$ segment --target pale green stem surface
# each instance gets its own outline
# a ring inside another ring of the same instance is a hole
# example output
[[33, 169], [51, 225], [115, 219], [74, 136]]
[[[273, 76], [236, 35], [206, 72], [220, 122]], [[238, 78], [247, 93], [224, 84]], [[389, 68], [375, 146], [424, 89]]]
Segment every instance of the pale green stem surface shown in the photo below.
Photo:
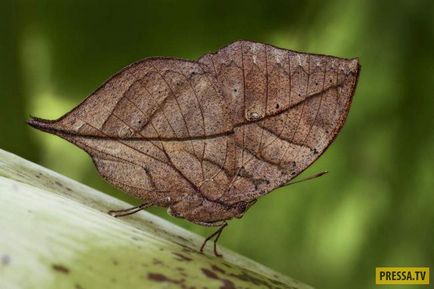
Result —
[[307, 289], [312, 287], [275, 272], [255, 262], [224, 248], [219, 248], [224, 258], [213, 257], [210, 247], [205, 256], [197, 252], [203, 238], [168, 222], [145, 211], [123, 218], [117, 219], [106, 214], [107, 210], [126, 208], [130, 205], [59, 174], [4, 151], [0, 150], [0, 289], [52, 289], [147, 288], [221, 288], [225, 289], [240, 288], [294, 288]]

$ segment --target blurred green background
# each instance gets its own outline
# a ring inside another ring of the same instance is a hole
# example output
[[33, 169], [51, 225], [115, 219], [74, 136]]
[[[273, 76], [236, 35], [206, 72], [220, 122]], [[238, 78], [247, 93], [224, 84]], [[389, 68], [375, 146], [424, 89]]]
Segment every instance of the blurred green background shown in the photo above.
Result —
[[[101, 1], [0, 1], [0, 147], [132, 203], [138, 203], [104, 182], [85, 153], [62, 139], [32, 129], [24, 124], [30, 114], [49, 119], [56, 118], [71, 109], [110, 76], [126, 65], [147, 56], [173, 56], [192, 59], [239, 39], [259, 41], [290, 49], [347, 57], [359, 57], [362, 65], [361, 77], [346, 126], [330, 149], [303, 176], [327, 169], [331, 173], [316, 180], [280, 189], [263, 198], [240, 220], [232, 221], [222, 236], [222, 244], [272, 268], [320, 288], [373, 288], [375, 266], [434, 266], [434, 210], [433, 175], [434, 165], [434, 1], [352, 1], [340, 0], [318, 1]], [[168, 216], [162, 209], [150, 209], [155, 213], [203, 235], [207, 235], [213, 231]]]

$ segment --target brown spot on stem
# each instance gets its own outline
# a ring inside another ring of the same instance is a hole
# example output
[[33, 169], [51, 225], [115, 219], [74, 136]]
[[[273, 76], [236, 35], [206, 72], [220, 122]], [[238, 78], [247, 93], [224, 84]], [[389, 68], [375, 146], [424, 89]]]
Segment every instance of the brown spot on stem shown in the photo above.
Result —
[[171, 253], [179, 258], [176, 258], [177, 260], [182, 261], [186, 261], [188, 262], [193, 260], [193, 259], [180, 253], [174, 252]]
[[148, 279], [159, 282], [163, 282], [172, 281], [164, 275], [159, 273], [148, 273]]
[[205, 268], [201, 268], [201, 270], [204, 274], [206, 276], [209, 278], [214, 279], [219, 279], [217, 274], [210, 270]]
[[70, 272], [69, 268], [68, 268], [65, 266], [61, 264], [53, 264], [52, 267], [52, 269], [56, 271], [61, 273], [68, 274]]
[[225, 274], [225, 271], [216, 265], [212, 265], [211, 268], [215, 271]]
[[234, 289], [236, 288], [234, 284], [231, 280], [223, 278], [221, 278], [214, 272], [210, 270], [205, 268], [201, 268], [201, 270], [204, 274], [206, 276], [211, 279], [219, 280], [224, 284], [219, 288], [222, 289]]

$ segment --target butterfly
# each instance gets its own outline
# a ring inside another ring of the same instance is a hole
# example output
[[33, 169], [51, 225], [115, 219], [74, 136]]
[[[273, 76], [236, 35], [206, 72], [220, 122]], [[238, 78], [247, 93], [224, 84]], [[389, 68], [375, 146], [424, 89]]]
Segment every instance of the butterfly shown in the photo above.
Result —
[[207, 240], [214, 237], [214, 253], [219, 256], [215, 245], [228, 220], [241, 217], [260, 197], [289, 182], [313, 163], [333, 141], [341, 129], [347, 117], [355, 90], [360, 69], [358, 59], [346, 59], [330, 56], [296, 52], [250, 41], [237, 41], [213, 53], [208, 53], [195, 61], [173, 58], [152, 57], [141, 60], [126, 67], [110, 78], [80, 104], [57, 120], [31, 119], [27, 122], [35, 128], [57, 135], [85, 150], [92, 158], [101, 176], [116, 187], [141, 200], [141, 206], [109, 212], [115, 216], [129, 215], [151, 206], [166, 207], [171, 215], [205, 226], [219, 226], [218, 230], [203, 242], [201, 253]]

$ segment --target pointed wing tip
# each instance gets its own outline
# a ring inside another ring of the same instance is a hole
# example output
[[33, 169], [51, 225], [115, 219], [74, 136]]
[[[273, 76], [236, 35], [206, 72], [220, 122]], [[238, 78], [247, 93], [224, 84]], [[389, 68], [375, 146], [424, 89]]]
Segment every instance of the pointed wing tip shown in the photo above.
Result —
[[50, 131], [52, 124], [51, 126], [52, 121], [51, 120], [47, 120], [36, 117], [30, 116], [31, 118], [26, 121], [27, 124], [37, 129], [44, 131]]
[[356, 57], [349, 60], [352, 62], [352, 63], [354, 67], [354, 70], [358, 72], [359, 72], [359, 71], [361, 68], [360, 60], [359, 57]]

